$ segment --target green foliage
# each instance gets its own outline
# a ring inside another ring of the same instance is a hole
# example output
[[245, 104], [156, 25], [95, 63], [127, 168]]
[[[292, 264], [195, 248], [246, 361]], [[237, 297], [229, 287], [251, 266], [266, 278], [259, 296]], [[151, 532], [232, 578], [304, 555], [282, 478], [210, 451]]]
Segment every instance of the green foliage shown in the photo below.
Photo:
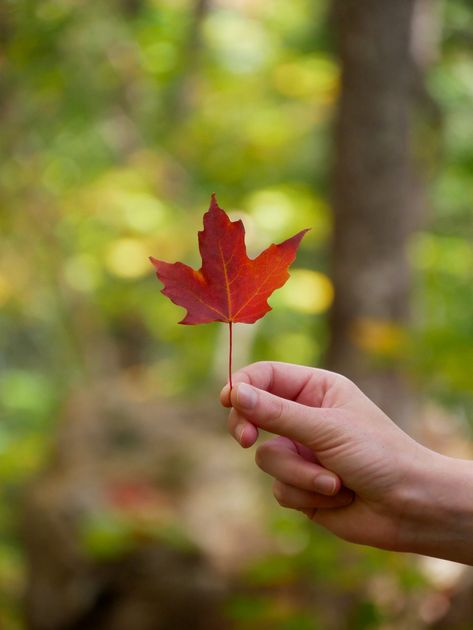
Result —
[[230, 618], [239, 622], [242, 628], [264, 627], [291, 628], [299, 621], [302, 628], [357, 628], [365, 630], [396, 622], [409, 600], [419, 598], [428, 586], [428, 581], [408, 557], [368, 548], [357, 547], [341, 542], [326, 532], [316, 529], [298, 514], [277, 512], [269, 528], [280, 551], [260, 559], [248, 567], [228, 604], [227, 613]]
[[123, 513], [109, 510], [96, 513], [82, 523], [80, 530], [80, 540], [83, 551], [91, 558], [97, 560], [111, 560], [122, 557], [137, 548], [154, 541], [162, 542], [170, 547], [184, 551], [193, 551], [194, 547], [177, 525], [173, 524], [164, 524], [154, 521], [142, 521], [132, 513]]

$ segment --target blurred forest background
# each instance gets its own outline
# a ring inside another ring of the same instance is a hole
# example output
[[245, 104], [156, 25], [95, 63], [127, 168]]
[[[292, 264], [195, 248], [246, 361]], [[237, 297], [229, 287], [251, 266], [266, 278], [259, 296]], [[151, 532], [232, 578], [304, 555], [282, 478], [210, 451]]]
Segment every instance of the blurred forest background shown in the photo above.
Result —
[[473, 573], [460, 565], [355, 547], [341, 542], [273, 504], [269, 484], [255, 468], [251, 452], [242, 452], [225, 433], [225, 417], [216, 396], [226, 378], [227, 330], [222, 325], [176, 326], [182, 312], [162, 296], [147, 255], [199, 265], [196, 236], [213, 190], [230, 216], [244, 218], [250, 254], [310, 226], [288, 284], [270, 299], [274, 310], [254, 326], [236, 326], [236, 363], [267, 359], [331, 366], [353, 378], [413, 434], [434, 448], [470, 458], [473, 402], [473, 8], [470, 0], [101, 0], [4, 0], [0, 8], [1, 209], [0, 286], [0, 628], [10, 630], [149, 630], [193, 627], [280, 630], [470, 628], [473, 622]]

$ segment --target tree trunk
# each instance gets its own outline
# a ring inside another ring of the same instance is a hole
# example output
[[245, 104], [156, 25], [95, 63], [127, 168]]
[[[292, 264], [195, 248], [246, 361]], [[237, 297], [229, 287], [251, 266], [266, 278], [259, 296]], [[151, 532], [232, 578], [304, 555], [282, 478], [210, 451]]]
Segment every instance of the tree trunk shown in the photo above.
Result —
[[408, 237], [414, 226], [415, 202], [412, 193], [410, 162], [410, 114], [412, 107], [412, 85], [411, 34], [415, 0], [335, 0], [334, 19], [342, 70], [342, 87], [335, 131], [335, 155], [333, 176], [334, 228], [332, 271], [336, 294], [331, 316], [331, 341], [328, 353], [329, 367], [352, 378], [380, 405], [402, 423], [408, 398], [396, 358], [400, 352], [401, 329], [408, 322], [410, 276], [406, 248]]

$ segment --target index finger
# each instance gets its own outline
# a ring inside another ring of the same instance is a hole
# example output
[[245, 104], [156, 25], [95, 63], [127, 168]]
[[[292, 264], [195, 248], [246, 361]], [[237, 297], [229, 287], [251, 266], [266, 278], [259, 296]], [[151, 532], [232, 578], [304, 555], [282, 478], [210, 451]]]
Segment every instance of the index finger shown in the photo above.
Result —
[[[296, 401], [313, 406], [322, 406], [324, 396], [329, 387], [333, 382], [335, 374], [327, 370], [281, 362], [264, 361], [251, 364], [237, 371], [232, 377], [234, 387], [240, 383], [246, 383], [285, 399]], [[222, 390], [220, 396], [221, 404], [226, 407], [231, 407], [230, 394], [230, 388], [228, 384]]]

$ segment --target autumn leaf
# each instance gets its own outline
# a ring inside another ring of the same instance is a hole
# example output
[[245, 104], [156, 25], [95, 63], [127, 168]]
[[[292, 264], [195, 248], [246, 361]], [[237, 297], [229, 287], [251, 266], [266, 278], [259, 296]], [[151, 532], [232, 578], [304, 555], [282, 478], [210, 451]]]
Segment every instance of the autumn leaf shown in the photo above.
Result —
[[150, 258], [156, 269], [157, 275], [164, 285], [162, 293], [171, 299], [174, 303], [187, 309], [187, 315], [178, 323], [185, 324], [197, 324], [219, 321], [230, 323], [253, 323], [272, 309], [266, 301], [274, 290], [283, 286], [289, 277], [288, 268], [295, 258], [297, 249], [302, 238], [307, 230], [303, 230], [291, 238], [277, 245], [271, 245], [253, 260], [247, 256], [244, 238], [245, 230], [241, 220], [232, 222], [224, 211], [218, 206], [215, 195], [212, 195], [210, 209], [204, 216], [204, 230], [198, 233], [200, 254], [202, 258], [202, 267], [197, 271], [180, 262], [170, 263]]
[[212, 195], [210, 207], [204, 218], [204, 229], [198, 233], [199, 248], [202, 259], [202, 266], [198, 271], [180, 262], [169, 263], [149, 257], [155, 267], [157, 276], [164, 286], [162, 293], [187, 310], [187, 315], [178, 323], [185, 324], [198, 324], [220, 321], [230, 324], [230, 343], [232, 342], [232, 323], [253, 323], [266, 314], [271, 308], [267, 301], [274, 290], [283, 286], [289, 277], [288, 269], [294, 260], [299, 245], [307, 230], [302, 231], [280, 244], [272, 244], [254, 259], [249, 258], [246, 251], [244, 226], [241, 220], [232, 222], [223, 209], [219, 208], [215, 195]]

